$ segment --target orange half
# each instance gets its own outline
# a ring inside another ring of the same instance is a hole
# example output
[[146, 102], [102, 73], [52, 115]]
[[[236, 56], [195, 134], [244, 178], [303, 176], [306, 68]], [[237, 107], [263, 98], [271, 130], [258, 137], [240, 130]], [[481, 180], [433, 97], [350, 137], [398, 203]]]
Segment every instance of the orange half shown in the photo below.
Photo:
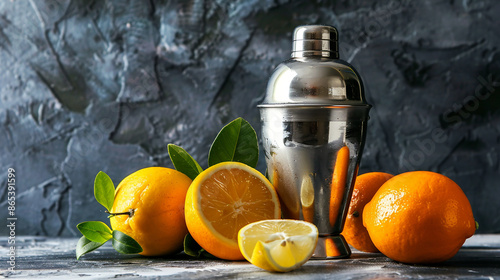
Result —
[[277, 219], [281, 217], [280, 205], [276, 191], [269, 181], [258, 171], [244, 164], [236, 162], [223, 162], [209, 168], [198, 175], [191, 185], [186, 196], [185, 213], [187, 227], [191, 235], [200, 246], [213, 255], [219, 258], [231, 260], [238, 260], [243, 259], [237, 243], [238, 232], [243, 226], [258, 221], [268, 219]]

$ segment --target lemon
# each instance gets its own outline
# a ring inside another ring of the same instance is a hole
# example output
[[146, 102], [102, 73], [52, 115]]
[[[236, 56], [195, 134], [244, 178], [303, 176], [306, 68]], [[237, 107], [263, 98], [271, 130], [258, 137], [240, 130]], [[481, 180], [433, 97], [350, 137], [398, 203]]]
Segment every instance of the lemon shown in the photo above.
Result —
[[316, 246], [318, 239], [318, 228], [313, 224], [305, 221], [295, 220], [265, 220], [252, 223], [245, 226], [238, 232], [238, 244], [241, 252], [245, 259], [259, 267], [270, 271], [285, 272], [298, 268], [311, 258]]

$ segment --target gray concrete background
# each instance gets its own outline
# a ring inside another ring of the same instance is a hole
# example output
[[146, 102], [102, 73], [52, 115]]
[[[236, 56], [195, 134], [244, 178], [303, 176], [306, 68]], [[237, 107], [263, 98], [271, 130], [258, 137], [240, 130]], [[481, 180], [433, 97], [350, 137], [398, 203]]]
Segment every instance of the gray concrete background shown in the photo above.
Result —
[[[259, 131], [259, 117], [256, 106], [262, 100], [267, 80], [276, 65], [290, 56], [292, 30], [300, 24], [330, 24], [339, 28], [341, 57], [354, 65], [363, 77], [368, 101], [373, 105], [365, 149], [360, 172], [383, 171], [395, 174], [412, 170], [430, 170], [446, 174], [463, 188], [470, 201], [481, 232], [500, 232], [499, 144], [500, 140], [500, 79], [499, 26], [500, 2], [491, 0], [435, 1], [346, 1], [233, 1], [229, 0], [207, 1], [80, 1], [17, 0], [0, 2], [0, 221], [7, 219], [7, 168], [15, 168], [17, 234], [60, 236], [78, 236], [75, 224], [87, 220], [105, 220], [104, 210], [93, 198], [93, 179], [100, 170], [109, 174], [116, 184], [128, 174], [140, 168], [157, 165], [172, 167], [166, 147], [169, 142], [181, 145], [205, 168], [209, 145], [221, 127], [236, 117], [244, 117]], [[262, 155], [257, 169], [265, 171]], [[7, 227], [1, 226], [0, 233], [7, 234]]]

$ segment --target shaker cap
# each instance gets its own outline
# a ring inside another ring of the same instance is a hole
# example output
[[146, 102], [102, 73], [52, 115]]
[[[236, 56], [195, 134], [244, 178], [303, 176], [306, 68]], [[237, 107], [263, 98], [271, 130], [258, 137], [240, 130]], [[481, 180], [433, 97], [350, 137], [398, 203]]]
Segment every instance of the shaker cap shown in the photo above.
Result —
[[334, 27], [326, 25], [308, 25], [297, 27], [294, 32], [294, 37], [292, 58], [285, 61], [276, 68], [269, 80], [264, 101], [258, 106], [262, 108], [315, 107], [332, 106], [370, 108], [369, 104], [365, 101], [363, 84], [361, 78], [352, 65], [338, 58], [338, 33]]
[[304, 25], [298, 27], [294, 30], [293, 45], [292, 57], [296, 58], [301, 57], [311, 57], [311, 56], [332, 58], [336, 59], [339, 58], [338, 47], [338, 33], [336, 28], [328, 25]]

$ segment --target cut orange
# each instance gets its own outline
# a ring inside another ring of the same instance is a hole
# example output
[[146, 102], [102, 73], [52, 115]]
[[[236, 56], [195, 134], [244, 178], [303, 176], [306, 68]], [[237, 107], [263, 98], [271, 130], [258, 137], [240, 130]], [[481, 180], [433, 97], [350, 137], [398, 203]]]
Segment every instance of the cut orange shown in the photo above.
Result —
[[281, 217], [280, 205], [276, 191], [269, 181], [258, 171], [244, 164], [236, 162], [223, 162], [209, 168], [198, 175], [189, 188], [186, 198], [185, 209], [186, 224], [190, 233], [197, 243], [208, 252], [219, 258], [231, 260], [239, 260], [244, 259], [239, 249], [237, 240], [238, 232], [242, 227], [253, 222], [268, 219], [277, 219]]

